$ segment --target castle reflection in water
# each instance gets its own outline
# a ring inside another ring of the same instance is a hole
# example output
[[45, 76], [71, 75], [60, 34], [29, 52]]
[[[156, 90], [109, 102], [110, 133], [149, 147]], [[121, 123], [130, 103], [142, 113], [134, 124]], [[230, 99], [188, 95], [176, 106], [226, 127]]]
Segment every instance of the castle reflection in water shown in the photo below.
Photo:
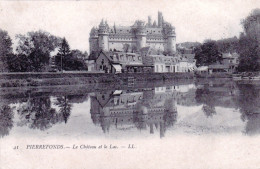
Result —
[[[22, 131], [28, 128], [35, 130], [44, 131], [50, 130], [54, 126], [60, 126], [70, 124], [67, 126], [75, 126], [73, 130], [78, 130], [82, 129], [82, 124], [87, 125], [86, 129], [95, 125], [94, 132], [98, 130], [109, 135], [111, 131], [122, 131], [126, 133], [129, 131], [138, 130], [152, 133], [160, 133], [160, 137], [164, 137], [168, 130], [174, 130], [181, 127], [179, 117], [195, 107], [200, 107], [199, 111], [195, 112], [197, 119], [196, 124], [204, 125], [203, 120], [211, 119], [210, 124], [214, 130], [214, 120], [220, 120], [222, 124], [229, 126], [232, 120], [233, 116], [232, 112], [238, 112], [239, 118], [235, 117], [242, 129], [239, 131], [251, 135], [260, 134], [260, 84], [240, 83], [229, 81], [220, 81], [218, 80], [204, 81], [197, 80], [191, 83], [171, 85], [171, 83], [160, 85], [154, 85], [150, 83], [136, 87], [123, 87], [115, 89], [111, 86], [106, 89], [99, 89], [82, 87], [50, 88], [27, 89], [23, 90], [19, 88], [11, 90], [0, 88], [0, 138], [9, 135], [12, 130]], [[83, 105], [85, 109], [90, 107], [90, 112], [82, 111], [78, 105]], [[83, 121], [81, 125], [78, 124], [78, 116], [82, 117]], [[186, 122], [193, 121], [192, 117], [188, 116]], [[229, 116], [223, 114], [222, 110], [225, 110]], [[89, 119], [91, 123], [84, 123]], [[57, 127], [55, 128], [63, 131], [62, 128]], [[188, 124], [192, 127], [193, 123]]]
[[[176, 121], [177, 117], [177, 113], [176, 104], [181, 104], [190, 103], [194, 102], [195, 90], [195, 85], [184, 85], [182, 86], [174, 86], [149, 88], [143, 89], [126, 91], [118, 90], [113, 90], [102, 92], [95, 93], [94, 96], [91, 96], [91, 107], [90, 111], [92, 120], [94, 124], [99, 124], [102, 128], [103, 132], [109, 132], [110, 125], [114, 125], [117, 128], [123, 128], [125, 129], [135, 127], [140, 130], [145, 130], [149, 128], [151, 135], [155, 129], [160, 131], [160, 136], [163, 137], [165, 132], [167, 128], [173, 126]], [[189, 102], [186, 100], [190, 100]]]

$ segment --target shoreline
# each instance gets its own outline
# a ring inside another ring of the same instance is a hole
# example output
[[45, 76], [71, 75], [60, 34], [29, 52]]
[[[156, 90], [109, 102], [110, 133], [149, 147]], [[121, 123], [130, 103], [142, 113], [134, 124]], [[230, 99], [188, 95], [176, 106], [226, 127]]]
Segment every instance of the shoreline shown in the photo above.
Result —
[[108, 73], [110, 74], [100, 73], [73, 72], [55, 73], [48, 72], [46, 73], [33, 73], [8, 73], [0, 74], [0, 87], [4, 88], [5, 87], [20, 87], [43, 86], [67, 85], [81, 85], [100, 84], [111, 83], [123, 85], [131, 85], [137, 82], [160, 81], [174, 80], [189, 79], [194, 79], [194, 73], [126, 73], [116, 74]]

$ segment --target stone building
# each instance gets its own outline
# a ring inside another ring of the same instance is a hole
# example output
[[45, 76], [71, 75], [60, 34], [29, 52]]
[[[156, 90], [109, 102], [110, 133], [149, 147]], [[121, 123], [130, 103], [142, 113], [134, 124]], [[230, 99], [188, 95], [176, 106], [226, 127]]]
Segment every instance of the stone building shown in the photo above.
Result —
[[90, 45], [90, 53], [94, 52], [105, 51], [121, 51], [134, 53], [138, 51], [142, 48], [147, 46], [151, 46], [156, 50], [162, 52], [169, 53], [167, 54], [172, 54], [176, 52], [176, 40], [175, 27], [169, 23], [164, 21], [162, 13], [158, 11], [158, 24], [155, 20], [152, 25], [151, 17], [148, 17], [148, 23], [138, 20], [131, 26], [116, 26], [114, 23], [114, 26], [109, 26], [106, 21], [102, 20], [98, 27], [94, 27], [91, 29], [89, 41]]

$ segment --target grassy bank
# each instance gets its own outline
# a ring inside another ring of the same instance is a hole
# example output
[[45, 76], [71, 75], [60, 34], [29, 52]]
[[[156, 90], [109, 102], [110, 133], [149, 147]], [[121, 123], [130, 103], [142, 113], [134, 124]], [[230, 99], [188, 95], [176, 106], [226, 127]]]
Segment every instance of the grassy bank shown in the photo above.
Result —
[[83, 73], [51, 73], [10, 73], [0, 74], [0, 87], [15, 87], [38, 86], [42, 86], [65, 85], [74, 85], [89, 84], [112, 83], [121, 85], [135, 83], [133, 82], [152, 81], [160, 80], [165, 81], [175, 79], [175, 80], [180, 79], [193, 79], [193, 73], [139, 73], [117, 74], [91, 73], [81, 72]]

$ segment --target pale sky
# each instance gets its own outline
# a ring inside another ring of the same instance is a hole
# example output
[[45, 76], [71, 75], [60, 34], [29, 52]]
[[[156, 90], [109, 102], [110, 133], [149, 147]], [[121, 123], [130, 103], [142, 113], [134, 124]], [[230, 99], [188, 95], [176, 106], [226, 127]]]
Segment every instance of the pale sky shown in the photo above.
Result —
[[135, 20], [140, 19], [146, 21], [149, 14], [152, 18], [152, 22], [157, 19], [157, 12], [160, 11], [163, 13], [164, 19], [176, 27], [177, 43], [189, 41], [194, 43], [195, 41], [202, 42], [206, 39], [218, 39], [239, 36], [239, 33], [243, 31], [240, 21], [244, 18], [255, 8], [260, 8], [260, 0], [170, 0], [162, 0], [158, 1], [152, 0], [132, 1], [128, 0], [114, 1], [104, 0], [106, 1], [91, 1], [16, 1], [0, 1], [0, 28], [7, 31], [13, 40], [16, 34], [24, 34], [29, 31], [36, 31], [40, 29], [49, 32], [54, 35], [62, 37], [66, 37], [72, 49], [78, 49], [84, 51], [89, 51], [89, 32], [93, 26], [98, 26], [102, 18], [106, 19], [112, 27], [115, 21], [116, 25], [128, 26], [133, 24]]

